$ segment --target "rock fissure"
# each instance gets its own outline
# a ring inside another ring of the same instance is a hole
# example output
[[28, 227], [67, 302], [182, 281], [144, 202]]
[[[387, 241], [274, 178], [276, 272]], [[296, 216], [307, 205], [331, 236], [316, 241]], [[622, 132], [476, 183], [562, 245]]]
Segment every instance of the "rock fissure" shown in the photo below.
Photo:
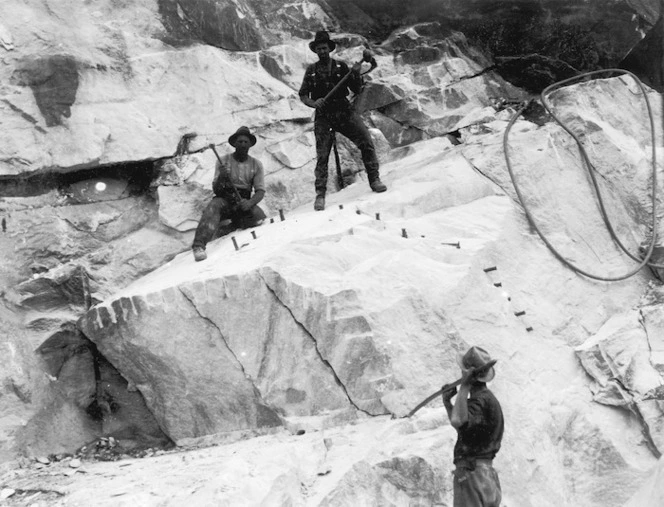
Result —
[[[488, 180], [503, 190], [508, 195], [510, 195], [501, 185], [497, 179], [493, 178], [484, 172], [467, 157], [462, 153], [463, 157], [473, 169], [475, 171]], [[518, 204], [522, 207], [520, 203]]]
[[[609, 378], [608, 380], [614, 382], [618, 387], [622, 395], [628, 409], [637, 419], [641, 427], [641, 432], [644, 438], [646, 446], [658, 460], [662, 455], [656, 445], [651, 433], [650, 427], [639, 407], [638, 402], [638, 395], [628, 388], [620, 378], [616, 375]], [[604, 355], [604, 359], [612, 372], [617, 371], [614, 361], [607, 355]]]
[[657, 369], [655, 365], [652, 361], [652, 355], [653, 351], [651, 342], [647, 327], [645, 324], [645, 316], [640, 308], [639, 310], [639, 322], [642, 328], [643, 328], [644, 334], [649, 351], [649, 362], [653, 368]]
[[358, 406], [350, 395], [347, 388], [343, 383], [332, 365], [322, 354], [319, 348], [317, 340], [313, 335], [296, 317], [290, 307], [283, 302], [272, 288], [267, 282], [261, 273], [258, 274], [263, 281], [268, 291], [272, 294], [274, 298], [289, 314], [295, 323], [312, 341], [317, 355], [323, 364], [325, 364], [333, 376], [336, 382], [343, 391], [349, 402], [355, 409], [367, 415], [372, 416], [374, 415]]
[[450, 83], [451, 85], [461, 83], [461, 82], [476, 78], [485, 74], [493, 71], [497, 69], [496, 64], [489, 66], [474, 74], [463, 76], [455, 80]]
[[18, 114], [25, 120], [31, 123], [34, 129], [43, 134], [47, 134], [47, 131], [38, 124], [38, 120], [33, 116], [29, 114], [22, 109], [15, 105], [7, 99], [2, 99], [2, 101], [9, 106], [12, 110]]
[[198, 315], [212, 326], [218, 331], [220, 337], [226, 348], [239, 366], [244, 376], [253, 383], [253, 381], [250, 377], [246, 372], [244, 366], [235, 353], [229, 345], [220, 328], [213, 320], [206, 316], [202, 314], [191, 297], [186, 294], [180, 287], [179, 291], [183, 296], [191, 305]]
[[395, 101], [394, 103], [388, 104], [376, 109], [379, 112], [403, 128], [411, 128], [416, 130], [432, 138], [437, 137], [442, 137], [451, 133], [436, 134], [438, 133], [432, 133], [425, 128], [414, 124], [405, 122], [387, 114], [385, 112], [388, 106], [395, 103], [401, 102], [403, 101]]
[[651, 452], [655, 458], [659, 459], [662, 455], [655, 443], [651, 434], [650, 428], [636, 402], [633, 401], [629, 403], [629, 407], [633, 414], [635, 415], [642, 427], [642, 432], [646, 445]]

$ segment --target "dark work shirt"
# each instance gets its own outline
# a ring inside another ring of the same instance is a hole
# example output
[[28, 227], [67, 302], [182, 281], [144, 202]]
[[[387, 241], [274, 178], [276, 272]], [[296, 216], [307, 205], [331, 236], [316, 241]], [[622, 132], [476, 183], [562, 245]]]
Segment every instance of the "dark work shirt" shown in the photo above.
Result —
[[463, 459], [493, 459], [500, 448], [504, 429], [503, 413], [499, 402], [489, 389], [484, 385], [476, 391], [472, 392], [467, 402], [468, 410], [468, 420], [464, 425], [457, 429], [458, 436], [454, 451], [454, 464]]
[[[319, 61], [308, 66], [299, 91], [300, 97], [308, 97], [314, 100], [325, 97], [343, 77], [347, 75], [349, 71], [348, 65], [341, 61], [330, 59], [331, 65], [329, 66]], [[349, 90], [357, 94], [360, 91], [362, 83], [362, 78], [358, 75], [352, 74], [348, 79], [330, 99], [323, 109], [328, 109], [333, 110], [340, 107], [348, 107], [349, 105], [347, 98]]]

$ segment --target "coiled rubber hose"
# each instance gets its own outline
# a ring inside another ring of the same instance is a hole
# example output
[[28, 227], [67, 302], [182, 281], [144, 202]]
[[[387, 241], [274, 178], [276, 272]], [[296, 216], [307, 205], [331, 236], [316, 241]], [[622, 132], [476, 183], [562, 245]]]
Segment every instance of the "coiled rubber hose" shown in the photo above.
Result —
[[[606, 69], [586, 73], [555, 83], [541, 92], [541, 100], [545, 109], [564, 130], [575, 140], [585, 166], [590, 176], [604, 222], [612, 238], [616, 243], [629, 257], [638, 262], [638, 266], [626, 273], [616, 276], [603, 276], [591, 273], [574, 264], [563, 256], [550, 242], [538, 226], [524, 198], [515, 176], [509, 154], [509, 136], [511, 128], [527, 106], [527, 104], [520, 108], [509, 121], [503, 137], [503, 145], [507, 168], [518, 198], [530, 223], [543, 241], [556, 258], [575, 272], [599, 281], [617, 281], [624, 280], [636, 274], [645, 266], [664, 269], [664, 265], [658, 265], [650, 262], [656, 242], [657, 221], [656, 210], [657, 188], [656, 137], [654, 122], [654, 117], [645, 87], [639, 79], [631, 72], [621, 69]], [[596, 177], [596, 171], [590, 160], [586, 151], [577, 135], [573, 132], [555, 115], [547, 100], [547, 96], [567, 84], [599, 74], [616, 73], [630, 76], [638, 85], [644, 98], [647, 108], [651, 133], [652, 157], [652, 203], [651, 224], [652, 238], [646, 253], [643, 258], [629, 252], [617, 236], [608, 216]]]

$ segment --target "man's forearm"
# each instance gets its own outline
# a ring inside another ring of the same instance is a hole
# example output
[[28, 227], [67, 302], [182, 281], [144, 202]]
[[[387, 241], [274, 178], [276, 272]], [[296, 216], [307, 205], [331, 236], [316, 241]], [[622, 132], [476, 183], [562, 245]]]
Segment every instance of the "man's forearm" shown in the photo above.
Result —
[[264, 198], [265, 192], [264, 190], [257, 190], [254, 194], [249, 201], [250, 202], [252, 207], [258, 204]]
[[453, 407], [450, 419], [452, 426], [458, 429], [468, 421], [468, 414], [467, 401], [470, 390], [470, 386], [462, 384], [459, 389], [459, 391]]
[[315, 108], [315, 101], [308, 96], [306, 95], [299, 95], [301, 102], [308, 106], [308, 107]]
[[444, 406], [446, 410], [448, 417], [450, 420], [451, 422], [452, 416], [453, 406], [451, 402], [448, 400], [444, 400]]

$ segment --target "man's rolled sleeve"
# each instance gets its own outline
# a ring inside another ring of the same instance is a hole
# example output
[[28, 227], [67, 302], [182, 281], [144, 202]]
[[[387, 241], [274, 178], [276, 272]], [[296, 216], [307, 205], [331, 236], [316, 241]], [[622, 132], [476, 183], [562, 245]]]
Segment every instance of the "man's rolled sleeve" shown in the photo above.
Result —
[[306, 71], [299, 91], [299, 97], [310, 97], [313, 89], [313, 77], [314, 71], [310, 66]]
[[253, 186], [254, 192], [261, 190], [265, 193], [264, 170], [263, 166], [261, 161], [256, 160], [256, 172], [254, 176], [252, 184]]
[[475, 430], [484, 426], [485, 426], [486, 422], [484, 418], [482, 404], [480, 400], [472, 398], [468, 400], [467, 406], [468, 416], [468, 420], [462, 428], [466, 431], [471, 430]]

